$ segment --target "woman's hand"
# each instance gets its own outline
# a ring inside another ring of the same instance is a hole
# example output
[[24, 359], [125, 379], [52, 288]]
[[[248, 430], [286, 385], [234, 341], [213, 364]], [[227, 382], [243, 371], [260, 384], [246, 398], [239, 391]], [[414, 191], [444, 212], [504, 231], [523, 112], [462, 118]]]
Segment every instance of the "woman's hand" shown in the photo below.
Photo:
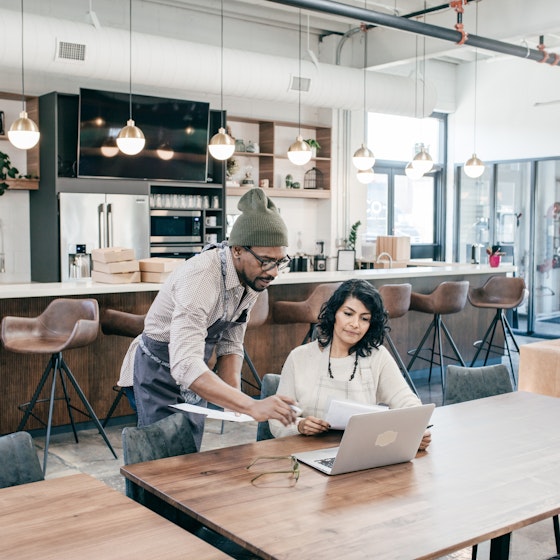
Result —
[[300, 420], [297, 426], [299, 433], [306, 436], [315, 435], [319, 433], [324, 432], [330, 429], [330, 425], [326, 421], [312, 416], [308, 416]]
[[427, 449], [427, 448], [430, 444], [432, 439], [430, 430], [426, 430], [424, 433], [422, 440], [419, 447], [419, 451], [423, 451]]

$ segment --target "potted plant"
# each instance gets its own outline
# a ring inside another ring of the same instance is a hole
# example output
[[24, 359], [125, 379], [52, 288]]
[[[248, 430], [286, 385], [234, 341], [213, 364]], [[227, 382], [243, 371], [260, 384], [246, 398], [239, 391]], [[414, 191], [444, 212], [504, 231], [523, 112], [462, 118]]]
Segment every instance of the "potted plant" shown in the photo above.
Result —
[[361, 225], [361, 221], [356, 221], [351, 227], [349, 235], [347, 241], [346, 246], [347, 244], [347, 249], [351, 250], [355, 250], [357, 239], [357, 231], [360, 225]]
[[0, 151], [0, 197], [9, 188], [9, 184], [5, 181], [8, 179], [15, 179], [18, 177], [19, 173], [18, 169], [12, 166], [9, 155], [4, 153]]
[[313, 138], [310, 138], [305, 140], [305, 141], [310, 147], [312, 151], [312, 157], [316, 157], [317, 155], [318, 150], [320, 150], [321, 146], [317, 140]]

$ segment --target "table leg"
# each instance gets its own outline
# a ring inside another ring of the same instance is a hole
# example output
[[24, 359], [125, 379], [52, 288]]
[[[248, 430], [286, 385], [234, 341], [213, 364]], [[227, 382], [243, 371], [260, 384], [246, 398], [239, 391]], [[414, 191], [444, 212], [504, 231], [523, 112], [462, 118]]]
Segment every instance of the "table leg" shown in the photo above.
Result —
[[491, 540], [490, 553], [490, 560], [508, 560], [510, 547], [511, 533], [507, 533], [499, 537], [497, 537]]

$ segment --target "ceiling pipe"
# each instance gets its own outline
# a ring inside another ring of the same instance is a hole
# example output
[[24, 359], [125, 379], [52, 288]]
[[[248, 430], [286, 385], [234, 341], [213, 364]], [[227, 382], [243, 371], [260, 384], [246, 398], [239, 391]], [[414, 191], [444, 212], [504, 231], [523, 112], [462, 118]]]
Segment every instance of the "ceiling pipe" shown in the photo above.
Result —
[[[345, 17], [371, 24], [427, 36], [451, 42], [458, 44], [462, 39], [462, 34], [457, 30], [438, 26], [404, 18], [351, 6], [328, 0], [266, 0], [269, 2]], [[555, 67], [560, 61], [560, 57], [550, 56], [541, 50], [511, 44], [475, 35], [470, 33], [464, 43], [470, 46], [521, 58], [549, 64]]]

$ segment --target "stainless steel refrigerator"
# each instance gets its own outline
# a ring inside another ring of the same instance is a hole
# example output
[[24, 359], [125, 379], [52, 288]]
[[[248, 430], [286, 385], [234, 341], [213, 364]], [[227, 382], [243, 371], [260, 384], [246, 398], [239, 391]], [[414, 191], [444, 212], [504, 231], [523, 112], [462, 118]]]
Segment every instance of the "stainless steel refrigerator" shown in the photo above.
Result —
[[60, 233], [61, 280], [65, 281], [89, 277], [91, 273], [91, 253], [93, 249], [107, 247], [125, 247], [134, 249], [136, 259], [146, 258], [150, 256], [149, 247], [150, 228], [149, 215], [149, 197], [145, 195], [59, 193]]

